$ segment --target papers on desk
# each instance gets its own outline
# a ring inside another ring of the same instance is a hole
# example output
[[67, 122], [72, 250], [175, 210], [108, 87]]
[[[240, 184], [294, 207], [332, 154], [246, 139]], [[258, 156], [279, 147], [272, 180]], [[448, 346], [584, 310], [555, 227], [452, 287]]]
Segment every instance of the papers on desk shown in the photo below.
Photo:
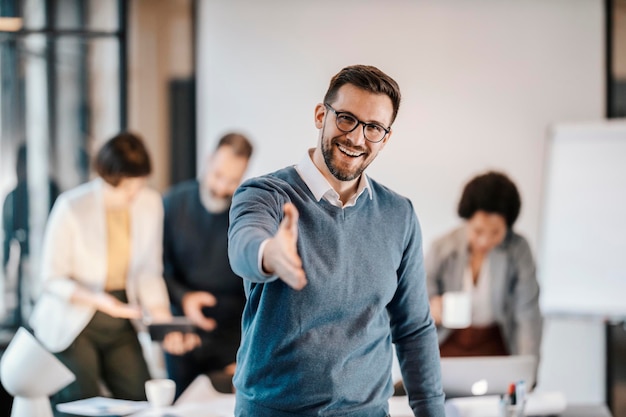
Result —
[[148, 409], [132, 415], [132, 417], [162, 417], [166, 415], [171, 416], [198, 417], [233, 417], [235, 406], [235, 394], [222, 394], [216, 390], [206, 375], [199, 375], [180, 396], [173, 406], [158, 410]]
[[232, 402], [229, 406], [227, 410], [220, 409], [220, 404], [212, 400], [203, 402], [179, 405], [158, 409], [151, 409], [145, 410], [131, 416], [129, 417], [234, 417], [234, 397]]
[[[174, 405], [181, 411], [181, 415], [192, 417], [204, 417], [209, 416], [207, 413], [206, 401], [210, 401], [210, 416], [212, 417], [230, 417], [234, 416], [235, 402], [235, 394], [226, 394], [218, 392], [213, 386], [209, 378], [205, 375], [199, 375], [192, 383], [181, 395]], [[197, 410], [199, 414], [192, 414]]]
[[[447, 400], [445, 405], [446, 417], [499, 417], [499, 406], [500, 400], [499, 396], [479, 396], [477, 397], [464, 397]], [[564, 396], [561, 392], [532, 392], [528, 397], [525, 412], [525, 416], [535, 416], [558, 415], [562, 413], [566, 407], [566, 400]]]
[[145, 409], [149, 407], [147, 401], [134, 401], [124, 400], [102, 397], [94, 397], [90, 398], [66, 403], [58, 404], [56, 407], [58, 411], [83, 416], [125, 416]]

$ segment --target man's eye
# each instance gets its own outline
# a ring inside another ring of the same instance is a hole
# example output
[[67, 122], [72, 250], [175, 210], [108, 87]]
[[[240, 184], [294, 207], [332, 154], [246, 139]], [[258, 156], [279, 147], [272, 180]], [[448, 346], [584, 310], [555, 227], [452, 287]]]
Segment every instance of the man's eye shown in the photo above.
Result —
[[352, 125], [355, 123], [355, 119], [352, 117], [348, 115], [338, 115], [337, 118], [338, 122], [341, 123], [348, 125]]
[[384, 132], [384, 130], [381, 126], [373, 124], [369, 124], [365, 126], [368, 132], [379, 134]]

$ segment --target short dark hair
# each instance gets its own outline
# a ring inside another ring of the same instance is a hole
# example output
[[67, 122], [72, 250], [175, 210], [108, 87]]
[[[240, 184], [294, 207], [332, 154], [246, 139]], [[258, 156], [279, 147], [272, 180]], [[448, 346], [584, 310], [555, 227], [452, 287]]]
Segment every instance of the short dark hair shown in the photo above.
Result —
[[239, 133], [228, 133], [221, 138], [218, 142], [216, 149], [217, 150], [223, 146], [229, 146], [234, 150], [235, 155], [249, 159], [253, 152], [253, 146], [247, 137]]
[[385, 94], [392, 100], [393, 112], [390, 126], [395, 121], [399, 108], [401, 100], [401, 95], [399, 87], [395, 80], [374, 66], [358, 65], [352, 65], [344, 68], [331, 79], [329, 87], [324, 98], [324, 103], [331, 104], [334, 100], [339, 89], [346, 84], [350, 84], [356, 87], [375, 94]]
[[116, 186], [125, 178], [142, 177], [149, 175], [151, 172], [151, 162], [150, 157], [142, 139], [133, 133], [123, 132], [106, 141], [99, 150], [95, 159], [95, 169], [99, 176], [103, 178], [109, 184]]
[[513, 226], [520, 212], [521, 206], [521, 199], [516, 186], [505, 174], [499, 172], [491, 171], [482, 175], [476, 176], [465, 185], [458, 207], [458, 213], [461, 218], [470, 219], [476, 212], [481, 211], [498, 214], [503, 216], [509, 229]]

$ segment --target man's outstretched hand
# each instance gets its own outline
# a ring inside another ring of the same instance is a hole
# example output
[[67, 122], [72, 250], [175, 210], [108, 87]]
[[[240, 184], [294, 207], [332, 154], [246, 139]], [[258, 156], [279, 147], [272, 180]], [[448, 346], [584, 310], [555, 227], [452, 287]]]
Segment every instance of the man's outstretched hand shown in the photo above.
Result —
[[298, 224], [299, 214], [295, 206], [291, 203], [284, 204], [284, 217], [275, 236], [269, 239], [264, 247], [262, 265], [265, 272], [277, 276], [293, 289], [300, 290], [306, 286], [307, 282], [306, 276], [302, 266], [302, 262], [297, 250]]

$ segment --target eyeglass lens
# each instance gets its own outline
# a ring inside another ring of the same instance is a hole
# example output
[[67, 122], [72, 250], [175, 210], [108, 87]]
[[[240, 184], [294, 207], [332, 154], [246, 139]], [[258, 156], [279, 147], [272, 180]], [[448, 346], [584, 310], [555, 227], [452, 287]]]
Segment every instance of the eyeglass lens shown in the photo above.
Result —
[[[331, 107], [336, 116], [336, 125], [338, 129], [346, 133], [353, 131], [360, 123], [360, 121], [350, 114], [338, 112]], [[385, 129], [379, 125], [361, 122], [363, 125], [363, 131], [366, 139], [372, 142], [378, 142], [382, 140], [387, 133]]]

